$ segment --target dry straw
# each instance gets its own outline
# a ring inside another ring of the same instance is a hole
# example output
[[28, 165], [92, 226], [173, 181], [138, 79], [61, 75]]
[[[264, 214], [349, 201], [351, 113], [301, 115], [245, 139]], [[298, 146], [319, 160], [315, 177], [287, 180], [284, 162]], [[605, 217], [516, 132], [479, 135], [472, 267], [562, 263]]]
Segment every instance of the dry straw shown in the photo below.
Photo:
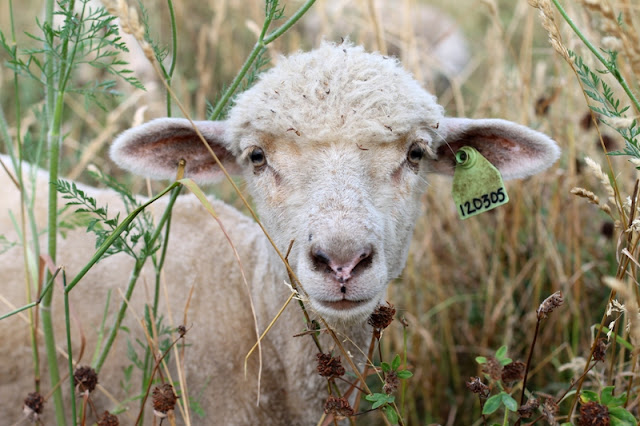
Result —
[[556, 24], [550, 1], [548, 0], [529, 0], [529, 4], [533, 7], [538, 9], [543, 28], [547, 31], [551, 45], [567, 62], [571, 62], [568, 52], [562, 41], [559, 30]]

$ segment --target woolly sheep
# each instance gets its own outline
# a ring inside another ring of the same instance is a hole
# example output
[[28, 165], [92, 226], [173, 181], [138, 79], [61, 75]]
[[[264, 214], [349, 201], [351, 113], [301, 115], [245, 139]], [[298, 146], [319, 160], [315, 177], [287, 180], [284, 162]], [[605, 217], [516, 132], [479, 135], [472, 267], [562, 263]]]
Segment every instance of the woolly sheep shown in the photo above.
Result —
[[[323, 44], [316, 50], [283, 58], [248, 91], [239, 96], [226, 121], [195, 123], [230, 173], [243, 173], [263, 224], [283, 253], [294, 239], [289, 261], [308, 295], [306, 305], [312, 316], [321, 315], [336, 331], [360, 368], [364, 364], [359, 349], [367, 346], [372, 331], [366, 321], [375, 307], [384, 302], [387, 283], [401, 274], [429, 172], [452, 175], [456, 149], [466, 145], [474, 146], [503, 172], [504, 179], [523, 178], [548, 168], [560, 156], [556, 144], [545, 135], [503, 120], [447, 118], [433, 96], [420, 87], [397, 61], [349, 44]], [[315, 424], [322, 413], [327, 381], [317, 375], [315, 357], [318, 352], [309, 336], [292, 337], [305, 329], [298, 303], [291, 303], [263, 342], [260, 405], [256, 405], [258, 356], [252, 356], [246, 380], [243, 373], [243, 359], [256, 340], [253, 320], [239, 266], [222, 231], [193, 195], [182, 195], [175, 204], [165, 272], [167, 299], [161, 306], [162, 315], [188, 327], [184, 363], [190, 395], [199, 402], [207, 417], [190, 416], [194, 424]], [[203, 183], [219, 180], [219, 170], [187, 120], [163, 118], [122, 133], [112, 146], [111, 157], [123, 168], [154, 179], [174, 179], [179, 159], [186, 159], [185, 175]], [[261, 333], [290, 294], [288, 273], [256, 222], [220, 201], [209, 199], [240, 255]], [[2, 322], [2, 345], [0, 349], [0, 410], [15, 421], [21, 400], [32, 389], [29, 347], [24, 322], [15, 316]], [[127, 282], [132, 261], [118, 254], [100, 262], [70, 294], [76, 316], [80, 318], [88, 340], [87, 353], [93, 351], [107, 291], [115, 291]], [[65, 266], [68, 277], [73, 277], [93, 253], [94, 238], [82, 230], [73, 230], [60, 241], [57, 263]], [[119, 398], [125, 397], [118, 385], [126, 359], [126, 339], [143, 338], [141, 328], [129, 313], [127, 323], [131, 335], [121, 332], [115, 349], [101, 372], [100, 383]], [[17, 247], [1, 256], [3, 276], [0, 293], [16, 305], [24, 304], [22, 249]], [[154, 277], [146, 269], [131, 302], [131, 309], [140, 315]], [[122, 203], [113, 191], [80, 186], [113, 212], [122, 211]], [[2, 201], [17, 215], [20, 194], [3, 172], [0, 182]], [[56, 291], [54, 309], [57, 338], [63, 342], [64, 331], [60, 292]], [[16, 239], [10, 219], [0, 214], [3, 235]], [[47, 178], [41, 171], [36, 182], [41, 199], [46, 199]], [[319, 334], [325, 352], [339, 353], [329, 336]], [[185, 320], [182, 315], [191, 286], [195, 288]], [[39, 223], [44, 222], [45, 205], [36, 205]], [[96, 396], [96, 405], [109, 409], [109, 402]], [[161, 213], [167, 201], [160, 200], [153, 209]]]

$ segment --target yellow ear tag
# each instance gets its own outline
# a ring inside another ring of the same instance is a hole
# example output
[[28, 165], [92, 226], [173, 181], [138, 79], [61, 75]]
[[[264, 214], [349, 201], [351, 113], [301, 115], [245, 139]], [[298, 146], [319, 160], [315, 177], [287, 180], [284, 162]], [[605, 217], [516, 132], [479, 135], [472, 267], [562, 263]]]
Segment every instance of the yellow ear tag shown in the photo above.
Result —
[[484, 157], [475, 149], [467, 145], [456, 152], [456, 166], [453, 181], [452, 195], [461, 219], [466, 219], [470, 217], [490, 210], [501, 205], [508, 203], [509, 199], [500, 172]]

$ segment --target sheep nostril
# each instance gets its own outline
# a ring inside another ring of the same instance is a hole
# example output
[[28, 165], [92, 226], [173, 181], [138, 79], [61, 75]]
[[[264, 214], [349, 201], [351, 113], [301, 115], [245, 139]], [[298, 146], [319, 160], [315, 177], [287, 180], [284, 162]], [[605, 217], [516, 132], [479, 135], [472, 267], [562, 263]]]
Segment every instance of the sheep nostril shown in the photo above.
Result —
[[325, 252], [320, 249], [315, 249], [311, 251], [311, 256], [315, 269], [326, 269], [328, 273], [332, 271], [331, 265], [330, 267], [331, 260]]

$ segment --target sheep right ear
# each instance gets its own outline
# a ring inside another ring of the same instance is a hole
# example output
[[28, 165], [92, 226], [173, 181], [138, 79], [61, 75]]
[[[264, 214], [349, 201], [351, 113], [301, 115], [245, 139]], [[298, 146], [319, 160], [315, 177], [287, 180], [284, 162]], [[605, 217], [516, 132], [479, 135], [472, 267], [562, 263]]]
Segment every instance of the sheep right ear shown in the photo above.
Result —
[[[117, 137], [110, 150], [112, 160], [121, 167], [137, 175], [158, 180], [175, 179], [179, 161], [183, 158], [186, 162], [185, 177], [191, 178], [200, 183], [218, 182], [223, 175], [210, 153], [188, 120], [172, 118], [157, 119], [126, 131]], [[195, 124], [227, 171], [233, 174], [240, 174], [240, 168], [225, 139], [225, 121], [196, 121]]]

